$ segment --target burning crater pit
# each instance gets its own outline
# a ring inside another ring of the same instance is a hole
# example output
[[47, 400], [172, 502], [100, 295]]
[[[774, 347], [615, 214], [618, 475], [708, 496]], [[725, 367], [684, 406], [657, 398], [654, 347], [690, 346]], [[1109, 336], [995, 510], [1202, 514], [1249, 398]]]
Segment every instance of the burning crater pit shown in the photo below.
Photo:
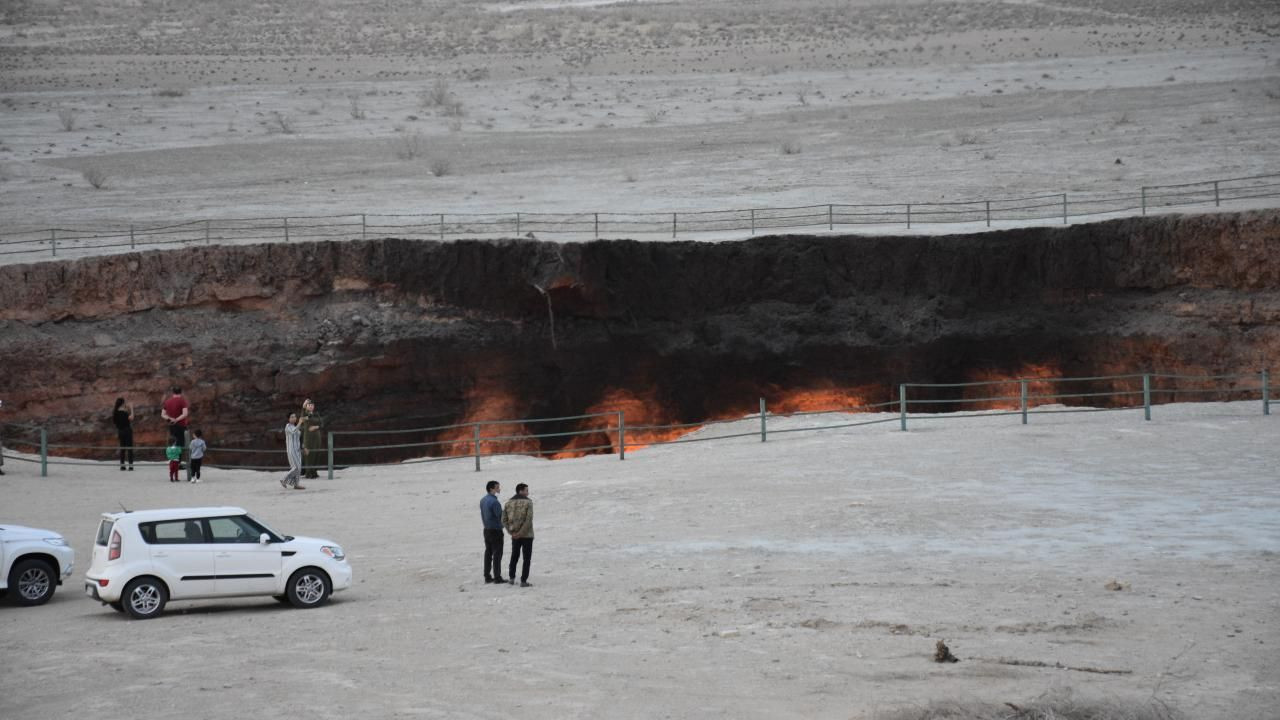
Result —
[[[122, 394], [136, 405], [138, 445], [163, 444], [159, 404], [169, 383], [186, 387], [196, 421], [216, 448], [277, 448], [284, 416], [306, 396], [315, 397], [335, 430], [412, 428], [478, 420], [572, 415], [603, 410], [625, 410], [628, 424], [691, 422], [750, 414], [764, 396], [773, 412], [843, 408], [893, 399], [899, 382], [954, 382], [1023, 376], [1094, 375], [1149, 370], [1198, 374], [1254, 371], [1280, 356], [1280, 212], [1126, 219], [1093, 224], [932, 237], [781, 236], [726, 242], [364, 241], [194, 248], [0, 267], [0, 340], [6, 364], [0, 382], [8, 423], [43, 423], [56, 443], [111, 446], [115, 439], [108, 418], [113, 399]], [[566, 452], [569, 439], [557, 438], [511, 449]], [[427, 432], [398, 442], [467, 438]], [[575, 429], [570, 422], [536, 427], [539, 432]], [[248, 453], [235, 458], [246, 464], [265, 461]]]

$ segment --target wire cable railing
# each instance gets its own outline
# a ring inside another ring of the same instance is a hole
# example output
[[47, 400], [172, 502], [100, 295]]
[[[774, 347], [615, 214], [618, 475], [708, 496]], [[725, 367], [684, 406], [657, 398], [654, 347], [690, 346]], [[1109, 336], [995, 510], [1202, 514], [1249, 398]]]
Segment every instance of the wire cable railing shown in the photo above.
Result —
[[835, 230], [842, 227], [978, 224], [989, 227], [998, 222], [1068, 222], [1105, 215], [1141, 213], [1197, 205], [1220, 207], [1225, 203], [1280, 197], [1280, 173], [1166, 185], [1141, 186], [1137, 194], [1057, 193], [951, 202], [831, 203], [805, 206], [662, 212], [519, 212], [475, 213], [431, 212], [389, 214], [381, 213], [244, 218], [213, 218], [158, 225], [123, 224], [112, 227], [76, 228], [60, 227], [0, 232], [0, 256], [64, 257], [152, 247], [307, 241], [333, 241], [389, 237], [423, 240], [481, 237], [518, 237], [539, 233], [548, 236], [620, 237], [652, 235], [675, 238], [715, 232], [773, 232], [785, 230]]
[[[1022, 377], [946, 383], [903, 383], [897, 386], [898, 400], [816, 410], [769, 412], [767, 399], [758, 398], [759, 413], [686, 422], [628, 422], [624, 409], [542, 418], [492, 419], [405, 429], [327, 431], [326, 445], [306, 460], [308, 469], [325, 470], [332, 480], [335, 469], [471, 459], [477, 472], [482, 469], [482, 458], [513, 456], [565, 458], [596, 454], [616, 454], [625, 461], [627, 451], [653, 446], [711, 442], [754, 437], [766, 443], [770, 435], [818, 432], [898, 422], [905, 432], [910, 422], [1020, 416], [1024, 426], [1032, 415], [1142, 410], [1146, 421], [1151, 421], [1153, 407], [1187, 397], [1200, 401], [1261, 401], [1262, 415], [1270, 415], [1270, 404], [1277, 399], [1268, 368], [1257, 372], [1205, 374], [1137, 373], [1076, 377]], [[42, 477], [48, 474], [47, 465], [101, 465], [107, 452], [119, 452], [117, 446], [49, 442], [47, 428], [29, 424], [3, 427], [5, 448], [28, 447], [39, 459], [6, 453], [5, 459], [40, 464]], [[225, 454], [254, 454], [253, 461], [285, 455], [284, 449], [209, 447], [204, 467], [283, 471], [288, 467], [280, 463], [210, 463], [207, 458]], [[380, 436], [396, 437], [415, 433], [426, 440], [411, 442], [378, 442]], [[777, 419], [818, 420], [818, 424], [778, 428]], [[163, 453], [164, 447], [135, 446], [135, 452]], [[661, 413], [659, 408], [646, 408], [638, 413], [643, 416]], [[543, 432], [529, 432], [530, 426], [551, 425]], [[137, 464], [162, 466], [165, 462], [144, 460]], [[743, 424], [759, 423], [758, 430], [743, 430]], [[372, 438], [375, 442], [344, 442]], [[1093, 385], [1093, 390], [1069, 385]]]

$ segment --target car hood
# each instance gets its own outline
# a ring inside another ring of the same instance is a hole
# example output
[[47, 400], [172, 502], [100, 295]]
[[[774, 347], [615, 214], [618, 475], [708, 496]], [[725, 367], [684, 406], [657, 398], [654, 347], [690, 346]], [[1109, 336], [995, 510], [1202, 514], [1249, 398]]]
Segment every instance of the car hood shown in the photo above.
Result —
[[319, 538], [300, 536], [296, 536], [282, 544], [286, 549], [300, 549], [304, 548], [311, 549], [318, 549], [323, 546], [337, 546], [341, 547], [341, 544], [331, 540]]
[[13, 541], [40, 540], [53, 537], [62, 538], [61, 534], [50, 530], [27, 527], [18, 525], [0, 524], [0, 541], [9, 542]]

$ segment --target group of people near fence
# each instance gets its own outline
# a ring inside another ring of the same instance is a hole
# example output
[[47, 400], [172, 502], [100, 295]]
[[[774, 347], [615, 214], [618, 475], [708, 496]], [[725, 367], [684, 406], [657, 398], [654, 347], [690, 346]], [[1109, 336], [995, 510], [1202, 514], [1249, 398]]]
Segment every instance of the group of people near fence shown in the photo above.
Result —
[[[489, 481], [486, 485], [486, 494], [480, 502], [484, 542], [484, 580], [486, 584], [515, 583], [518, 560], [523, 556], [520, 583], [521, 587], [530, 587], [529, 576], [534, 533], [533, 524], [533, 505], [529, 495], [528, 485], [524, 483], [517, 484], [515, 495], [509, 498], [504, 508], [498, 497], [502, 487], [498, 481]], [[512, 539], [511, 556], [505, 580], [502, 573], [502, 560], [504, 552], [504, 528]]]
[[[202, 467], [208, 448], [202, 428], [194, 428], [189, 446], [186, 435], [191, 423], [191, 407], [179, 386], [172, 386], [170, 395], [162, 402], [160, 416], [167, 423], [168, 437], [165, 450], [170, 482], [179, 482], [179, 470], [184, 468], [183, 453], [187, 454], [187, 481], [193, 483], [202, 482]], [[290, 413], [285, 429], [286, 452], [290, 468], [288, 474], [279, 482], [287, 489], [306, 489], [299, 482], [300, 478], [318, 478], [318, 469], [324, 463], [322, 457], [325, 420], [317, 411], [313, 400], [308, 398], [303, 401], [299, 412]], [[133, 406], [121, 397], [116, 399], [112, 414], [112, 421], [116, 429], [119, 445], [119, 463], [121, 471], [134, 471], [135, 449], [133, 427], [135, 415]], [[0, 466], [4, 462], [0, 453]]]

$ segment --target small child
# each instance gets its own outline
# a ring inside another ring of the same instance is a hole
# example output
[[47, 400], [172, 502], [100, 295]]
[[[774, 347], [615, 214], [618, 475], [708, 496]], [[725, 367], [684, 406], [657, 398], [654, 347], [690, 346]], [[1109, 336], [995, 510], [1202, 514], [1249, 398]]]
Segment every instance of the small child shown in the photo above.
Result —
[[166, 456], [169, 461], [169, 482], [178, 482], [178, 474], [182, 449], [181, 447], [175, 444], [170, 444], [166, 450]]
[[193, 433], [194, 437], [189, 446], [191, 469], [189, 480], [192, 484], [201, 482], [201, 470], [202, 462], [207, 448], [207, 444], [203, 439], [203, 434], [201, 429], [195, 429]]

